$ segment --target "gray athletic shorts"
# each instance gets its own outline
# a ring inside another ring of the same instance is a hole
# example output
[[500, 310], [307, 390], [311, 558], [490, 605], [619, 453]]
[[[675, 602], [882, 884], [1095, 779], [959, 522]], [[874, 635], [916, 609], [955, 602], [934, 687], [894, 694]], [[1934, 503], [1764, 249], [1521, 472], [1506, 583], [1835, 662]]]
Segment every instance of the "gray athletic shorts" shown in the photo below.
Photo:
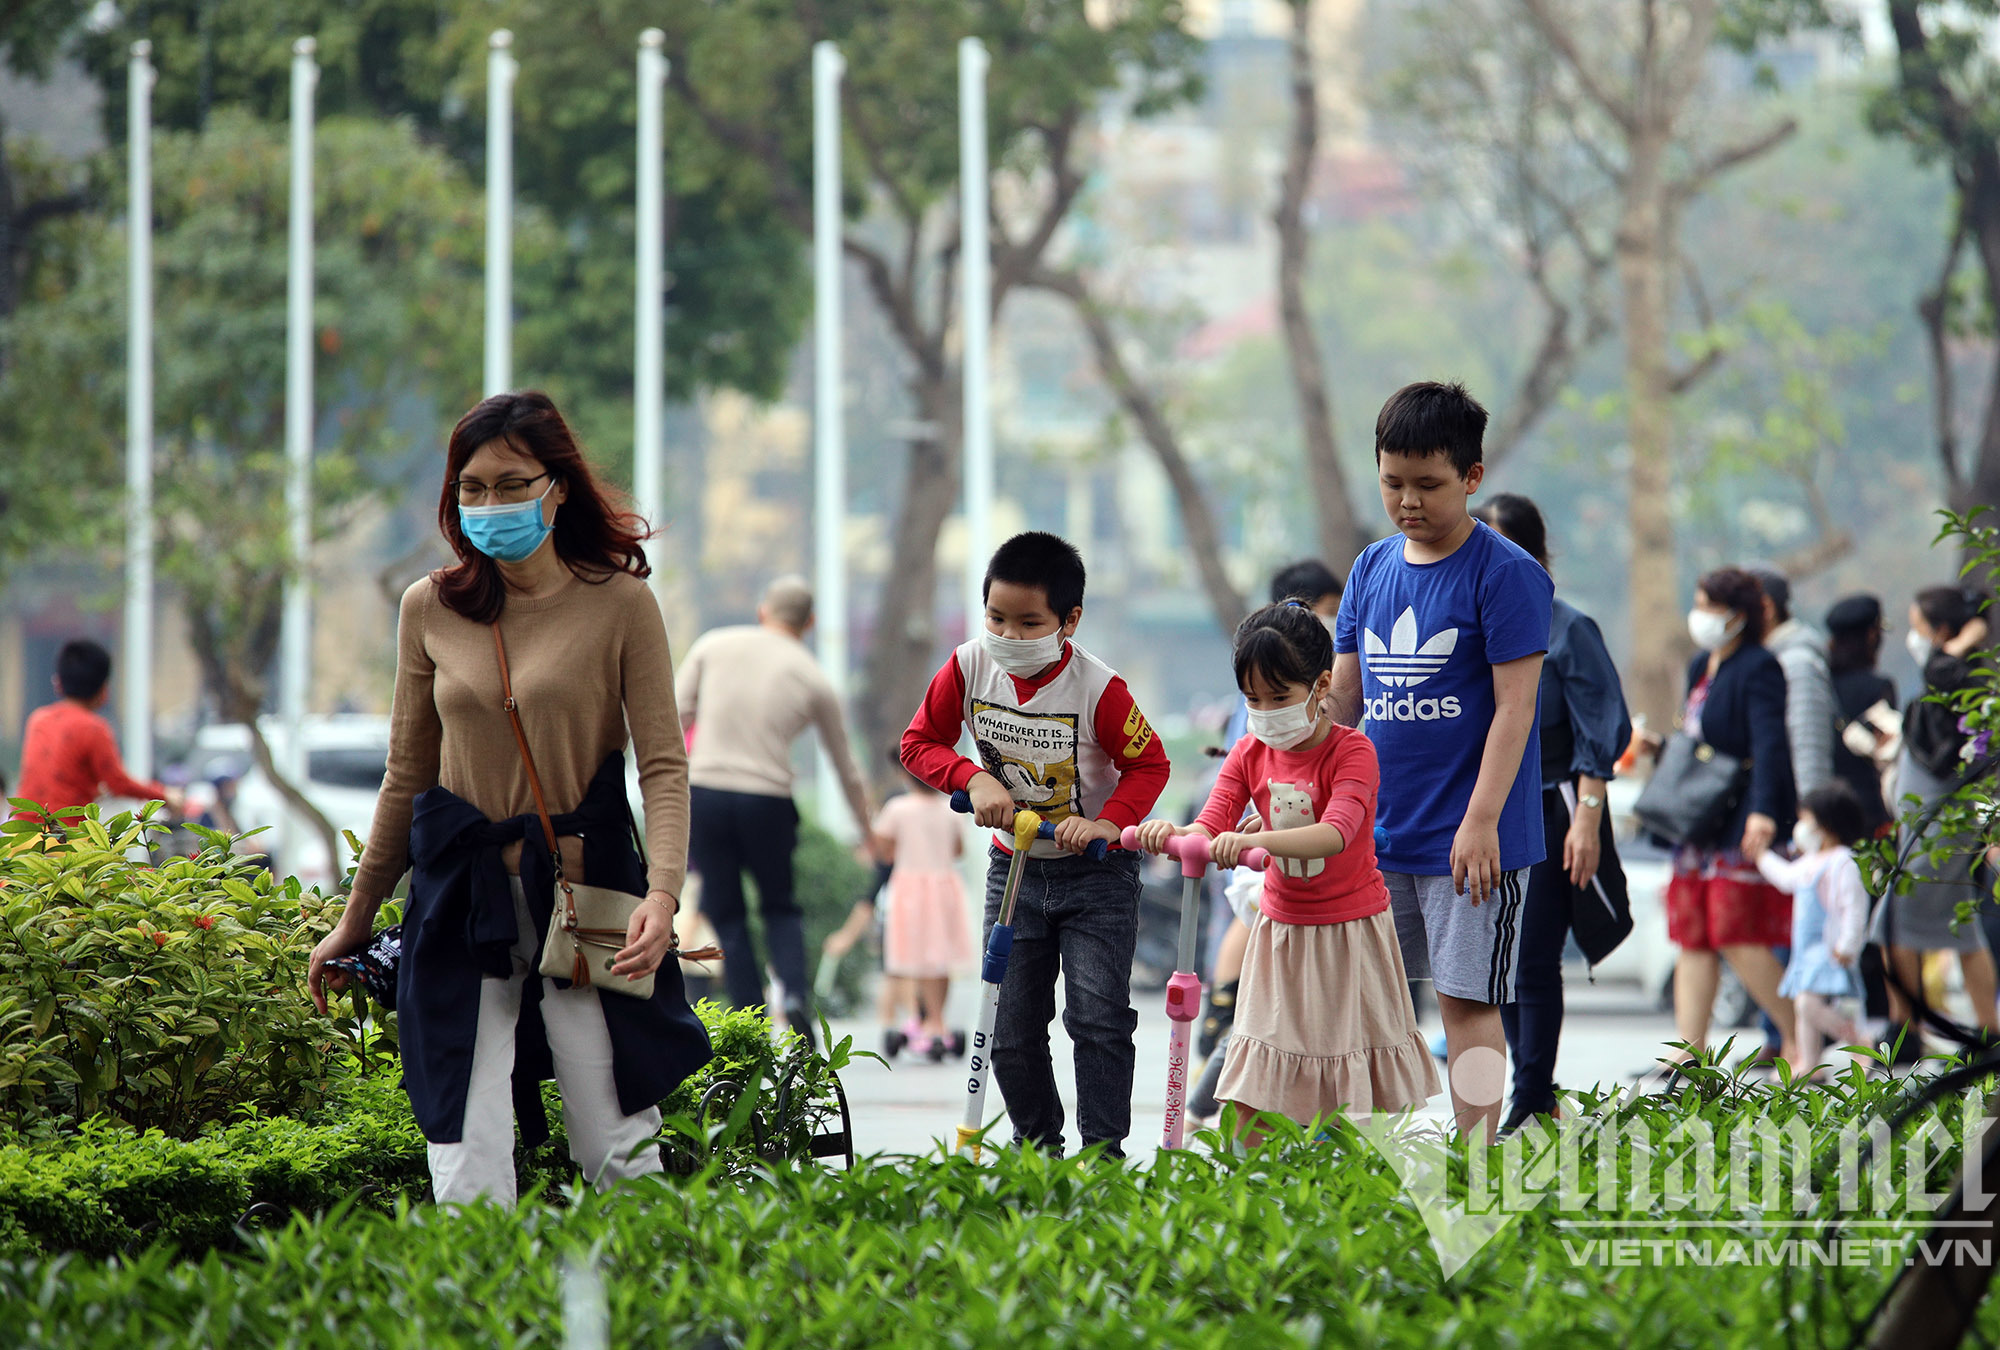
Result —
[[1503, 873], [1496, 889], [1476, 908], [1468, 894], [1456, 894], [1451, 876], [1427, 876], [1384, 871], [1406, 974], [1411, 979], [1432, 979], [1436, 991], [1470, 1001], [1498, 1005], [1515, 1001], [1522, 918], [1529, 868]]

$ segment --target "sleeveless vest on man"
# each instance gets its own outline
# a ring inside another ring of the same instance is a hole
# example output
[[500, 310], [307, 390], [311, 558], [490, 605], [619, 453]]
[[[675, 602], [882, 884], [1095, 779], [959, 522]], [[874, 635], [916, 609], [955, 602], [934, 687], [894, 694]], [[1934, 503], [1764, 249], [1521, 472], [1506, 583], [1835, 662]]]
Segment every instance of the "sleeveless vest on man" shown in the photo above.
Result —
[[[960, 646], [955, 654], [966, 688], [964, 718], [974, 737], [978, 763], [1007, 786], [1018, 806], [1030, 808], [1052, 823], [1077, 815], [1096, 820], [1117, 787], [1119, 777], [1111, 751], [1099, 743], [1094, 726], [1097, 705], [1116, 673], [1072, 641], [1066, 666], [1047, 684], [1022, 701], [1015, 681], [992, 661], [976, 639]], [[1066, 856], [1052, 841], [1039, 840], [1029, 854], [1037, 859]], [[1000, 833], [995, 840], [1010, 848], [1012, 835]]]

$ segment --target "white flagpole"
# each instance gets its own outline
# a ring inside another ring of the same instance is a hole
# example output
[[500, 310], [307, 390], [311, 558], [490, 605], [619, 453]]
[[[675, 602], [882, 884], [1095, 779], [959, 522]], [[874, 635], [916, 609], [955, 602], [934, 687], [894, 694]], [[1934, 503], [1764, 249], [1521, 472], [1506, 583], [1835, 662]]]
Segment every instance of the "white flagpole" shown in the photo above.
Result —
[[151, 157], [151, 93], [156, 74], [150, 61], [151, 43], [141, 40], [131, 45], [128, 72], [128, 299], [126, 579], [123, 647], [123, 756], [133, 775], [146, 778], [153, 772], [152, 703], [154, 533], [153, 522], [153, 298]]
[[986, 84], [989, 56], [979, 38], [967, 37], [959, 45], [961, 192], [962, 370], [966, 559], [966, 618], [968, 638], [979, 631], [984, 609], [981, 592], [985, 568], [993, 550], [994, 466], [989, 390], [988, 345], [991, 317]]
[[285, 770], [299, 786], [305, 769], [302, 723], [306, 710], [311, 647], [311, 614], [307, 568], [311, 553], [312, 473], [314, 446], [314, 381], [312, 340], [314, 287], [314, 95], [318, 76], [315, 38], [303, 37], [294, 42], [291, 78], [291, 159], [287, 323], [286, 445], [288, 468], [286, 499], [289, 522], [289, 563], [283, 611], [280, 710], [287, 729]]
[[[669, 65], [663, 53], [664, 34], [656, 27], [641, 32], [637, 56], [638, 118], [636, 191], [635, 334], [633, 484], [638, 511], [655, 531], [663, 528], [665, 512], [663, 448], [664, 386], [664, 244], [663, 95]], [[656, 552], [650, 584], [657, 601], [665, 605], [667, 577], [664, 561]]]
[[485, 357], [483, 393], [487, 396], [507, 391], [511, 384], [511, 316], [512, 89], [519, 66], [510, 52], [514, 37], [508, 29], [496, 30], [489, 38], [487, 128], [487, 187]]
[[[840, 85], [845, 63], [835, 42], [816, 42], [812, 62], [814, 149], [813, 206], [814, 331], [815, 599], [819, 661], [844, 706], [848, 687], [848, 629], [844, 543], [846, 488], [842, 354], [842, 242]], [[818, 756], [818, 813], [822, 826], [842, 839], [854, 837], [847, 824], [848, 813], [831, 758], [823, 745]], [[856, 822], [864, 831], [870, 822]]]

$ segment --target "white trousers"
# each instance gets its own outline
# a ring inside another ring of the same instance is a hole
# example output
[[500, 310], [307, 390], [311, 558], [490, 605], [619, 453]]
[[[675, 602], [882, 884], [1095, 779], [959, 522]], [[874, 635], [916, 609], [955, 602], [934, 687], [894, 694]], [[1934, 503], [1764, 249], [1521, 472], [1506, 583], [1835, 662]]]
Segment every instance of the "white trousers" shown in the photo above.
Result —
[[427, 1146], [435, 1200], [441, 1204], [467, 1204], [483, 1198], [511, 1206], [517, 1197], [514, 1157], [515, 1123], [511, 1087], [517, 1022], [527, 979], [543, 979], [541, 1013], [552, 1056], [572, 1158], [600, 1192], [630, 1178], [663, 1171], [658, 1149], [647, 1145], [662, 1119], [656, 1106], [629, 1116], [620, 1111], [612, 1071], [612, 1049], [597, 991], [591, 987], [562, 989], [530, 969], [538, 944], [519, 878], [510, 878], [520, 937], [512, 950], [514, 972], [509, 978], [482, 978], [473, 1060], [460, 1142]]

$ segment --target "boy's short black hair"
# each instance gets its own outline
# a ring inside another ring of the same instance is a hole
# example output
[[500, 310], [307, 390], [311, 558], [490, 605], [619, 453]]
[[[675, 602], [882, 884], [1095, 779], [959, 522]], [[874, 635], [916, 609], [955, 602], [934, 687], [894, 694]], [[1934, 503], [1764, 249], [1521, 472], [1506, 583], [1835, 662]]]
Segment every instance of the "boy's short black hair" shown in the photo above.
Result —
[[1270, 600], [1275, 605], [1294, 598], [1303, 600], [1310, 605], [1326, 595], [1340, 596], [1343, 592], [1343, 584], [1337, 575], [1324, 563], [1316, 559], [1305, 559], [1284, 566], [1273, 575], [1270, 588]]
[[1310, 685], [1333, 666], [1332, 636], [1305, 600], [1290, 599], [1255, 611], [1242, 622], [1235, 634], [1233, 661], [1238, 687], [1248, 693], [1248, 677], [1254, 670], [1272, 687], [1296, 684]]
[[1838, 843], [1852, 846], [1867, 838], [1869, 833], [1865, 813], [1860, 798], [1845, 780], [1834, 779], [1805, 794], [1800, 803], [1801, 809], [1810, 813], [1825, 833]]
[[1425, 381], [1409, 384], [1395, 392], [1382, 407], [1376, 423], [1375, 446], [1378, 463], [1383, 452], [1422, 456], [1443, 453], [1462, 479], [1483, 459], [1483, 434], [1488, 422], [1488, 411], [1470, 396], [1462, 383]]
[[994, 552], [986, 570], [981, 594], [984, 600], [996, 580], [1043, 590], [1054, 615], [1060, 621], [1083, 603], [1086, 579], [1084, 563], [1076, 547], [1057, 535], [1042, 531], [1028, 531], [1011, 537]]
[[108, 681], [112, 665], [111, 655], [102, 645], [87, 639], [76, 639], [64, 644], [57, 657], [55, 671], [58, 687], [64, 697], [82, 700], [94, 699], [104, 688]]

